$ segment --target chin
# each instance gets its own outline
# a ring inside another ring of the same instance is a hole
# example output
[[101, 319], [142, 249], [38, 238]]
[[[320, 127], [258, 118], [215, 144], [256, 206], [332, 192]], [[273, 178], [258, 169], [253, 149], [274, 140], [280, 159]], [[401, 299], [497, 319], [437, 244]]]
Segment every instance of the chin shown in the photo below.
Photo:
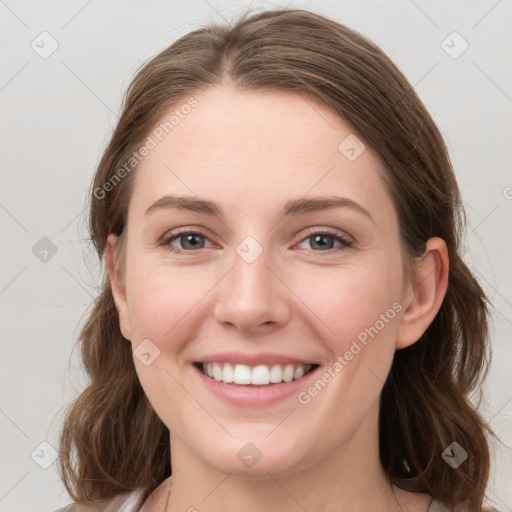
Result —
[[222, 473], [240, 477], [268, 478], [268, 472], [274, 476], [291, 474], [300, 470], [304, 460], [312, 460], [304, 448], [304, 444], [300, 442], [300, 436], [292, 436], [285, 432], [280, 435], [272, 434], [268, 435], [269, 429], [266, 429], [266, 434], [255, 433], [249, 428], [245, 428], [246, 436], [227, 440], [224, 438], [220, 440], [211, 439], [210, 446], [203, 444], [199, 447], [201, 453], [196, 454], [205, 464]]

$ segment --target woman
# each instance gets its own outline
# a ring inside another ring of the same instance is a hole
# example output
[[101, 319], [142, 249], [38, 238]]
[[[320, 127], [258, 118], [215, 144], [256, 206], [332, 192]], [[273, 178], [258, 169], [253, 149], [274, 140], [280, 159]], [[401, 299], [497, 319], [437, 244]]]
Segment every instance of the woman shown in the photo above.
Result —
[[489, 472], [488, 426], [467, 398], [484, 374], [488, 357], [487, 298], [458, 253], [463, 215], [461, 200], [443, 138], [411, 86], [383, 52], [360, 34], [322, 16], [307, 11], [282, 9], [244, 16], [230, 27], [213, 25], [187, 34], [143, 66], [128, 89], [121, 118], [99, 164], [91, 191], [90, 231], [100, 258], [105, 258], [105, 282], [80, 336], [83, 361], [92, 382], [69, 408], [61, 435], [60, 466], [62, 479], [75, 504], [62, 510], [157, 511], [305, 510], [310, 511], [481, 511]]

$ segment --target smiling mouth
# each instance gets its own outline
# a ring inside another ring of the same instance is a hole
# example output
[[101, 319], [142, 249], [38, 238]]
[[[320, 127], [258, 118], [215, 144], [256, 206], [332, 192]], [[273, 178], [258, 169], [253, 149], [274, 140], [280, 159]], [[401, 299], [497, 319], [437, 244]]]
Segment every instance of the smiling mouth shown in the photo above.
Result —
[[199, 362], [194, 364], [204, 375], [215, 381], [231, 384], [250, 386], [267, 386], [291, 382], [302, 378], [316, 369], [320, 365], [316, 364], [288, 364], [284, 365], [280, 364], [250, 366], [239, 364], [221, 363], [223, 362], [203, 363]]

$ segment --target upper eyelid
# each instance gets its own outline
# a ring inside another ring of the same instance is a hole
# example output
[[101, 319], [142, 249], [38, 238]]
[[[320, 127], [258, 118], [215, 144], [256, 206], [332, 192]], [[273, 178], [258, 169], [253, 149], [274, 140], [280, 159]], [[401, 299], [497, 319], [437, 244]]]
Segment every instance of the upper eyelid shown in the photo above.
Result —
[[319, 228], [314, 227], [306, 229], [305, 233], [302, 233], [300, 240], [303, 240], [314, 234], [320, 233], [324, 233], [330, 236], [333, 236], [341, 238], [351, 242], [355, 242], [357, 240], [353, 236], [346, 232], [338, 228]]

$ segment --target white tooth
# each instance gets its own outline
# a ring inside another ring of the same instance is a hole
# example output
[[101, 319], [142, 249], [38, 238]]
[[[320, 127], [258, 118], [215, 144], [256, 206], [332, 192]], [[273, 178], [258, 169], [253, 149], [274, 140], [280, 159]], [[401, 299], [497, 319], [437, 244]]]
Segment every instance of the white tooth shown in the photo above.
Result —
[[252, 385], [268, 385], [270, 381], [269, 380], [269, 372], [268, 367], [264, 365], [260, 365], [253, 368], [252, 373]]
[[299, 365], [295, 370], [293, 378], [295, 379], [293, 380], [299, 379], [304, 376], [305, 372], [305, 369], [303, 365]]
[[290, 382], [293, 380], [294, 372], [294, 366], [290, 364], [286, 365], [283, 371], [283, 380], [286, 382]]
[[234, 373], [233, 368], [230, 363], [225, 363], [224, 366], [222, 374], [222, 381], [226, 383], [232, 383], [234, 380]]
[[245, 365], [237, 364], [234, 370], [234, 384], [251, 384], [251, 368]]
[[206, 366], [206, 372], [209, 377], [213, 378], [213, 368], [211, 363], [207, 363]]
[[217, 363], [213, 363], [213, 378], [217, 381], [221, 381], [222, 379], [222, 367]]
[[283, 370], [281, 365], [276, 364], [271, 367], [269, 378], [270, 382], [274, 383], [278, 383], [282, 382], [283, 378]]

